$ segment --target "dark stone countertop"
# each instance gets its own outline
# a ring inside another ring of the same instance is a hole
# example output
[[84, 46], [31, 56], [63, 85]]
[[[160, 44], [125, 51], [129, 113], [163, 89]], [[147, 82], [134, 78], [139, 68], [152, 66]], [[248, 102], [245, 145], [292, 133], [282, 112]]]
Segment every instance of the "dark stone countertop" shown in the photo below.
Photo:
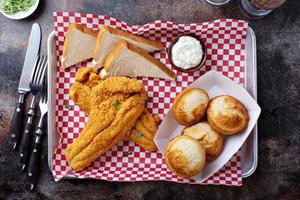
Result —
[[26, 19], [18, 21], [9, 20], [0, 14], [0, 199], [300, 199], [300, 94], [300, 16], [300, 1], [290, 0], [280, 8], [262, 20], [251, 20], [250, 25], [255, 31], [257, 39], [258, 102], [262, 109], [262, 113], [259, 122], [259, 153], [258, 166], [256, 172], [248, 178], [244, 179], [242, 187], [210, 186], [179, 184], [161, 181], [155, 182], [121, 183], [92, 180], [65, 180], [55, 183], [47, 166], [46, 141], [44, 139], [43, 162], [42, 172], [37, 189], [33, 192], [28, 192], [25, 177], [20, 171], [17, 154], [8, 150], [6, 143], [10, 123], [18, 97], [17, 88], [23, 62], [25, 55], [30, 28], [33, 22], [40, 23], [43, 33], [42, 52], [46, 53], [46, 43], [48, 35], [53, 29], [52, 11], [72, 11], [107, 15], [119, 18], [131, 24], [142, 24], [159, 19], [165, 19], [182, 23], [206, 21], [223, 17], [245, 19], [238, 7], [237, 0], [232, 0], [226, 7], [215, 7], [210, 5], [204, 0], [189, 0], [183, 1], [167, 0], [163, 1], [151, 0], [146, 1], [100, 0], [96, 1], [88, 0], [75, 0], [71, 1], [63, 0], [41, 1], [38, 11], [32, 16]]

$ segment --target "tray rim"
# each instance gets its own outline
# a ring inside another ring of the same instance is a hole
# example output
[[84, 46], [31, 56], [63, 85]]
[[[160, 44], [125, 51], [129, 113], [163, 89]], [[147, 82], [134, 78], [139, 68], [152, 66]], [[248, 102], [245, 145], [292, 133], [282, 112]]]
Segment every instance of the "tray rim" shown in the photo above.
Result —
[[[253, 84], [252, 93], [253, 97], [257, 102], [257, 74], [256, 45], [256, 38], [255, 34], [253, 30], [249, 25], [248, 27], [248, 31], [247, 36], [248, 34], [251, 36], [252, 44], [252, 49], [253, 53], [252, 55], [253, 65], [252, 70], [253, 76]], [[254, 137], [253, 147], [253, 159], [252, 163], [253, 163], [250, 169], [243, 173], [242, 171], [242, 178], [246, 178], [252, 175], [255, 171], [257, 167], [258, 157], [257, 139], [257, 135], [258, 129], [256, 124], [252, 131], [252, 133]], [[51, 127], [51, 117], [48, 117], [48, 125], [47, 129], [48, 133], [47, 136], [48, 142], [47, 140], [48, 146], [48, 166], [52, 174], [53, 170], [52, 169], [53, 161], [52, 156], [53, 158], [53, 143], [51, 135], [54, 131], [55, 132], [58, 138], [58, 134], [56, 128]], [[48, 80], [52, 79], [51, 67], [53, 63], [51, 60], [53, 58], [51, 53], [52, 49], [51, 48], [52, 42], [55, 36], [55, 31], [52, 31], [49, 35], [47, 41], [47, 45], [48, 65], [48, 69], [47, 76]], [[51, 113], [56, 111], [51, 110], [51, 105], [52, 101], [51, 98], [47, 98], [49, 99], [48, 104], [48, 111], [49, 116], [54, 113]], [[52, 87], [51, 81], [48, 81], [48, 97], [52, 96], [51, 95], [51, 91]], [[75, 177], [63, 177], [68, 179], [71, 178], [77, 178]], [[56, 60], [56, 52], [55, 54], [55, 62]], [[244, 79], [247, 79], [247, 75], [245, 76], [246, 78]], [[247, 73], [247, 70], [244, 71]], [[246, 83], [246, 87], [247, 89], [247, 85]], [[54, 145], [57, 146], [57, 144]], [[243, 163], [243, 161], [240, 162]]]
[[[256, 54], [257, 56], [256, 38], [255, 34], [253, 30], [249, 25], [248, 28], [248, 32], [251, 37], [252, 43], [252, 52], [253, 50], [252, 57], [253, 65], [252, 69], [253, 77], [253, 88], [252, 94], [254, 99], [257, 101], [257, 59]], [[251, 167], [247, 172], [243, 173], [242, 174], [242, 178], [246, 178], [252, 175], [255, 171], [257, 167], [258, 163], [258, 122], [257, 122], [252, 131], [254, 143], [253, 146], [253, 163]], [[247, 73], [247, 70], [244, 71]], [[247, 89], [247, 84], [246, 87]]]

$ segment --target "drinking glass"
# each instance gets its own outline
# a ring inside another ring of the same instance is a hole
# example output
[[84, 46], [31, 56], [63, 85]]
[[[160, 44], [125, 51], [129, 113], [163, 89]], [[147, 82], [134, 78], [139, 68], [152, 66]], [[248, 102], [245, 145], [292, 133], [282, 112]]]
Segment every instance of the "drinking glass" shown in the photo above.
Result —
[[286, 0], [239, 0], [239, 5], [242, 11], [247, 17], [251, 18], [255, 18], [257, 19], [262, 18], [271, 13], [272, 11], [273, 10], [281, 6]]
[[207, 2], [213, 5], [220, 6], [224, 5], [228, 3], [229, 3], [230, 0], [207, 0]]

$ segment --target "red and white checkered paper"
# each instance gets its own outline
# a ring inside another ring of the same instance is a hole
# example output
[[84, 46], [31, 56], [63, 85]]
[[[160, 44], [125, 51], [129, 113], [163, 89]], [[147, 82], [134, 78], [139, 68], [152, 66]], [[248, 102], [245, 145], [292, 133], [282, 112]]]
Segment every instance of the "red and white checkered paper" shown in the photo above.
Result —
[[[183, 179], [171, 173], [167, 168], [164, 162], [163, 155], [159, 152], [148, 152], [126, 139], [120, 142], [104, 155], [97, 159], [92, 165], [82, 172], [74, 173], [68, 165], [66, 161], [65, 154], [67, 145], [73, 142], [79, 135], [87, 119], [86, 114], [78, 109], [70, 99], [68, 94], [70, 86], [72, 85], [77, 70], [81, 67], [90, 66], [90, 62], [83, 63], [65, 70], [62, 70], [60, 62], [61, 58], [65, 35], [69, 24], [75, 22], [97, 30], [104, 24], [135, 34], [140, 35], [153, 40], [160, 40], [166, 48], [166, 50], [153, 55], [177, 74], [177, 81], [168, 81], [150, 78], [136, 78], [144, 84], [145, 88], [148, 92], [148, 101], [147, 108], [154, 114], [159, 114], [162, 119], [168, 112], [175, 97], [180, 92], [200, 76], [212, 69], [221, 72], [239, 84], [244, 84], [245, 50], [245, 41], [248, 25], [246, 21], [227, 19], [221, 19], [210, 22], [185, 24], [180, 24], [163, 20], [155, 21], [144, 25], [134, 26], [112, 17], [90, 14], [59, 12], [54, 12], [54, 26], [56, 34], [57, 62], [56, 119], [56, 125], [61, 137], [53, 157], [53, 175], [56, 182], [64, 177], [91, 178], [101, 179], [111, 181], [138, 181], [161, 180], [183, 183], [200, 184], [200, 182], [192, 179]], [[181, 33], [194, 33], [204, 40], [207, 47], [207, 60], [204, 67], [199, 71], [192, 73], [182, 73], [172, 68], [167, 57], [166, 51], [171, 41]], [[241, 159], [238, 152], [225, 166], [207, 180], [201, 184], [214, 184], [233, 185], [238, 186], [242, 184], [241, 169]]]

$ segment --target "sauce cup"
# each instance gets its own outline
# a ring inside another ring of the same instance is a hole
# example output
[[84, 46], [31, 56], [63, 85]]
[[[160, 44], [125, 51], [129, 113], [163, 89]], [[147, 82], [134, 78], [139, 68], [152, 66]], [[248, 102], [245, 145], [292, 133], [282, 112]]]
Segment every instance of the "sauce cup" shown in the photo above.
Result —
[[[168, 57], [170, 62], [173, 67], [179, 71], [187, 73], [192, 72], [194, 72], [200, 69], [204, 64], [206, 60], [207, 55], [207, 51], [205, 43], [197, 36], [193, 34], [182, 34], [174, 39], [171, 43], [168, 48]], [[199, 64], [193, 67], [188, 69], [184, 69], [175, 65], [172, 58], [172, 49], [174, 45], [179, 39], [179, 38], [183, 36], [189, 36], [194, 38], [198, 40], [200, 43], [202, 47], [203, 55], [201, 60]]]

